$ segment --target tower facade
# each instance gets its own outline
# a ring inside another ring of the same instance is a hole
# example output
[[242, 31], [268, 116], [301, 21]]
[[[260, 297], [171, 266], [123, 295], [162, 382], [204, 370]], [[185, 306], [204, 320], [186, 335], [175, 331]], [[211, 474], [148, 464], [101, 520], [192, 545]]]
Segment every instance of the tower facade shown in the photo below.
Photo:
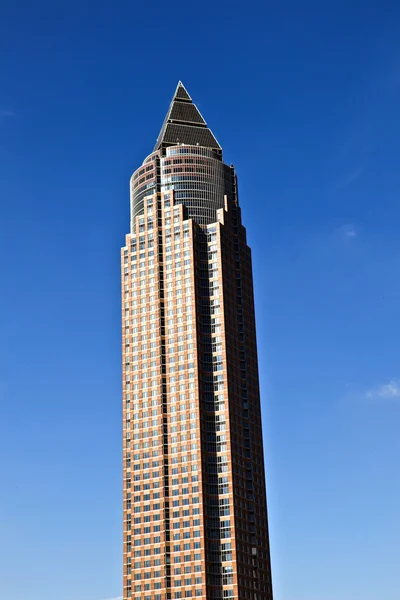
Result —
[[131, 228], [121, 252], [122, 274], [123, 388], [123, 505], [124, 527], [123, 554], [123, 598], [141, 600], [209, 599], [272, 600], [272, 591], [252, 279], [251, 254], [241, 220], [234, 167], [223, 164], [222, 149], [183, 85], [179, 82], [154, 149], [131, 178]]

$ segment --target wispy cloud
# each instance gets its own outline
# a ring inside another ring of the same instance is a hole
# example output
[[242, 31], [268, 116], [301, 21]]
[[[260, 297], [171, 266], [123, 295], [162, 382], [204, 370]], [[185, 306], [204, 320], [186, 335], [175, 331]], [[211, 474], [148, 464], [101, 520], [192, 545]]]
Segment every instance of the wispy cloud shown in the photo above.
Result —
[[348, 223], [349, 224], [345, 224], [338, 228], [337, 233], [341, 236], [347, 239], [352, 239], [356, 237], [357, 237], [358, 233], [356, 228], [354, 224]]
[[345, 175], [340, 178], [333, 186], [332, 191], [337, 192], [338, 190], [342, 190], [350, 186], [360, 178], [363, 172], [363, 168], [361, 166], [350, 171]]
[[362, 168], [357, 168], [349, 173], [342, 181], [340, 187], [347, 187], [360, 178], [362, 174], [363, 170]]
[[367, 388], [357, 383], [346, 383], [344, 393], [340, 400], [342, 402], [346, 405], [366, 406], [366, 404], [372, 406], [386, 405], [389, 406], [394, 404], [397, 405], [400, 403], [400, 379], [396, 378], [392, 378], [374, 387]]
[[14, 112], [10, 110], [2, 109], [0, 109], [0, 118], [9, 118], [14, 117], [16, 116]]
[[390, 381], [386, 382], [375, 388], [372, 388], [366, 391], [365, 396], [368, 399], [376, 399], [387, 400], [400, 399], [400, 380], [396, 379], [391, 379]]

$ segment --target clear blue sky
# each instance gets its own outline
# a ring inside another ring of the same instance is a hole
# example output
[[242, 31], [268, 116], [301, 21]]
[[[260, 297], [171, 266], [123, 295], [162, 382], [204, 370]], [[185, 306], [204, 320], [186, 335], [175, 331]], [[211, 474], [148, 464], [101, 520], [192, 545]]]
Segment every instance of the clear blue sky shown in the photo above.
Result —
[[400, 540], [399, 426], [400, 414], [400, 118], [400, 5], [396, 1], [282, 2], [165, 2], [2, 1], [0, 16], [0, 599], [12, 600], [101, 600], [121, 596], [120, 307], [119, 251], [129, 227], [129, 178], [154, 144], [178, 79], [183, 81], [224, 148], [226, 162], [237, 165], [243, 214], [253, 252], [275, 600], [399, 600]]

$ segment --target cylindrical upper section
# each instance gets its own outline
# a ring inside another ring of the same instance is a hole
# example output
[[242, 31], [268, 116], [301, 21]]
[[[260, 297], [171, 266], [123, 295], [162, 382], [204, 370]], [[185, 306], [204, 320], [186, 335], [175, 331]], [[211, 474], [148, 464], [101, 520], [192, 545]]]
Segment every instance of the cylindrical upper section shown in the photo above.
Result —
[[135, 219], [138, 215], [143, 214], [144, 208], [144, 198], [154, 194], [159, 188], [161, 182], [160, 177], [160, 152], [155, 152], [146, 158], [141, 167], [134, 172], [129, 183], [131, 188], [130, 193], [131, 203], [130, 207], [131, 221], [131, 232], [134, 232], [135, 228]]
[[144, 198], [156, 192], [174, 191], [175, 202], [184, 204], [187, 209], [188, 216], [201, 225], [206, 225], [216, 221], [216, 210], [224, 206], [224, 195], [234, 199], [236, 192], [234, 168], [224, 164], [213, 150], [205, 147], [184, 145], [166, 147], [165, 156], [161, 156], [159, 151], [154, 152], [144, 161], [143, 166], [134, 173], [131, 179], [131, 231], [135, 230], [135, 217], [143, 213]]

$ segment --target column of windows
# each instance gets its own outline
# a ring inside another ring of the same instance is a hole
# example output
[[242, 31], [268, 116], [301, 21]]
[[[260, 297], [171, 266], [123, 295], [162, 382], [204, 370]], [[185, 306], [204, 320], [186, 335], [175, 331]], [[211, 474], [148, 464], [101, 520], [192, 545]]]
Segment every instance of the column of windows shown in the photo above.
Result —
[[125, 288], [123, 313], [124, 325], [123, 355], [124, 359], [124, 458], [125, 544], [124, 561], [125, 565], [124, 598], [129, 598], [133, 595], [139, 600], [161, 600], [161, 594], [155, 591], [164, 588], [163, 531], [163, 496], [162, 475], [163, 465], [161, 449], [160, 370], [160, 357], [157, 339], [159, 334], [158, 267], [158, 255], [155, 242], [157, 234], [156, 209], [153, 198], [148, 198], [143, 216], [136, 219], [136, 233], [127, 237], [127, 247], [123, 250], [124, 282]]
[[[163, 213], [166, 284], [165, 316], [166, 322], [166, 358], [169, 440], [169, 462], [170, 528], [172, 577], [171, 584], [171, 597], [177, 599], [203, 595], [201, 586], [202, 554], [199, 475], [200, 469], [200, 450], [196, 394], [195, 325], [193, 315], [192, 246], [188, 222], [183, 222], [183, 206], [170, 207], [166, 199]], [[198, 576], [189, 576], [193, 572]], [[178, 574], [186, 576], [177, 578]]]
[[227, 403], [226, 368], [224, 354], [224, 325], [222, 317], [221, 304], [222, 273], [218, 230], [216, 225], [210, 225], [203, 231], [199, 230], [198, 241], [199, 281], [199, 302], [198, 309], [202, 340], [202, 377], [203, 445], [205, 452], [206, 501], [207, 525], [207, 556], [208, 566], [207, 573], [208, 593], [210, 597], [227, 598], [234, 596], [234, 568], [232, 548], [232, 529], [231, 514], [232, 496], [230, 466], [228, 447], [229, 441], [227, 419]]

